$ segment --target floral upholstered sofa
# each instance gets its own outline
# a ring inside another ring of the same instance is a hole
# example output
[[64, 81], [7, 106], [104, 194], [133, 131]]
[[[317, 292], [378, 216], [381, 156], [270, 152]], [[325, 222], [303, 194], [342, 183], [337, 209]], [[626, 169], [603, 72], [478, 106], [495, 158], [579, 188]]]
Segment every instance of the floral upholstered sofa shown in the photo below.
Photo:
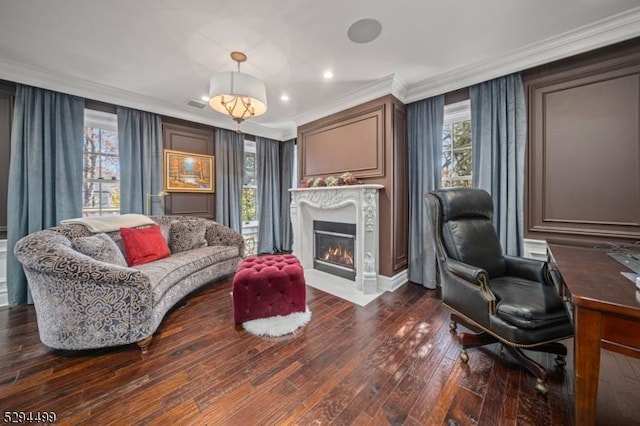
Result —
[[234, 273], [244, 253], [244, 243], [241, 235], [227, 227], [207, 219], [181, 216], [158, 216], [149, 218], [158, 225], [171, 251], [168, 257], [135, 266], [128, 266], [123, 254], [121, 234], [119, 230], [97, 234], [80, 224], [67, 224], [34, 233], [20, 240], [15, 247], [15, 255], [22, 264], [27, 277], [36, 311], [40, 339], [47, 346], [58, 349], [80, 350], [122, 345], [136, 342], [145, 354], [153, 335], [167, 312], [185, 296], [205, 284]]

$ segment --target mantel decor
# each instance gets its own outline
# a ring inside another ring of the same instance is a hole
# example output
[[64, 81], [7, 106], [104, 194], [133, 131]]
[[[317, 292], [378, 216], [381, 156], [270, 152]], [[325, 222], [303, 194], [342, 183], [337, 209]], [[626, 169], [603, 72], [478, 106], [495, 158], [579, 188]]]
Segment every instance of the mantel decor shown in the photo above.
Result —
[[302, 181], [300, 187], [305, 188], [325, 187], [329, 187], [351, 185], [358, 185], [362, 184], [351, 172], [346, 172], [339, 176], [332, 175], [313, 178], [310, 178]]
[[164, 149], [164, 191], [169, 192], [187, 192], [210, 193], [215, 192], [215, 183], [214, 156]]

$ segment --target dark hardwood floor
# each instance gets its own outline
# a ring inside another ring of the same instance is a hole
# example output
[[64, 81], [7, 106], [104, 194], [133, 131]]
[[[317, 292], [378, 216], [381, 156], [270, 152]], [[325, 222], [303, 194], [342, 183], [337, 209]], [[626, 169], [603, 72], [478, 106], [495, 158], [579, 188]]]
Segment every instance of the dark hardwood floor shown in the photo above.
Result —
[[[564, 425], [573, 423], [572, 400], [571, 353], [565, 371], [557, 370], [551, 375], [549, 395], [541, 396], [534, 391], [534, 379], [496, 345], [469, 351], [470, 360], [467, 366], [458, 360], [459, 343], [449, 331], [447, 310], [441, 306], [437, 293], [409, 283], [393, 293], [387, 293], [364, 308], [308, 287], [307, 300], [313, 315], [310, 323], [295, 335], [278, 338], [259, 338], [233, 326], [230, 292], [230, 279], [207, 286], [187, 299], [187, 305], [168, 314], [156, 334], [148, 356], [143, 359], [136, 345], [102, 350], [75, 352], [50, 350], [40, 343], [33, 306], [0, 309], [0, 406], [3, 411], [55, 411], [59, 424], [196, 424], [263, 425], [267, 424], [486, 425]], [[603, 351], [598, 417], [600, 424], [639, 424], [640, 415], [638, 393], [640, 381], [640, 362]], [[553, 356], [541, 354], [534, 356], [550, 369], [554, 368]]]

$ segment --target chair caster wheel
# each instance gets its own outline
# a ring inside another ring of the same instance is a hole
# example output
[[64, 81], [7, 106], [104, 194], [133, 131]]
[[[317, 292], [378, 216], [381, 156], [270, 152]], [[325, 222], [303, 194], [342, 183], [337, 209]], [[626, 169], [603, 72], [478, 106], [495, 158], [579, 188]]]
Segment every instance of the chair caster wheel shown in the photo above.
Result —
[[457, 323], [455, 321], [451, 321], [449, 325], [450, 331], [452, 332], [456, 332], [457, 328]]
[[562, 356], [558, 355], [555, 359], [555, 362], [558, 367], [563, 368], [566, 366], [566, 360], [564, 356]]
[[459, 357], [462, 362], [466, 364], [469, 360], [469, 357], [467, 351], [464, 349], [463, 348], [460, 352]]
[[542, 380], [540, 379], [536, 379], [536, 383], [535, 388], [540, 394], [545, 395], [547, 394], [549, 389], [547, 384]]

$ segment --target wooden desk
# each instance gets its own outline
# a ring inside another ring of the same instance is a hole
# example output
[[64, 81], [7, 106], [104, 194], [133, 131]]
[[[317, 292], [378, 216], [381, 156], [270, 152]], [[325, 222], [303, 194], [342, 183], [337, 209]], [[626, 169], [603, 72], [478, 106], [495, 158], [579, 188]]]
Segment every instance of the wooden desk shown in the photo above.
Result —
[[636, 291], [635, 284], [619, 273], [628, 269], [608, 256], [602, 250], [550, 244], [550, 269], [555, 283], [573, 313], [575, 332], [575, 419], [577, 425], [595, 425], [595, 417], [600, 360], [600, 349], [603, 348], [640, 359], [640, 291]]

